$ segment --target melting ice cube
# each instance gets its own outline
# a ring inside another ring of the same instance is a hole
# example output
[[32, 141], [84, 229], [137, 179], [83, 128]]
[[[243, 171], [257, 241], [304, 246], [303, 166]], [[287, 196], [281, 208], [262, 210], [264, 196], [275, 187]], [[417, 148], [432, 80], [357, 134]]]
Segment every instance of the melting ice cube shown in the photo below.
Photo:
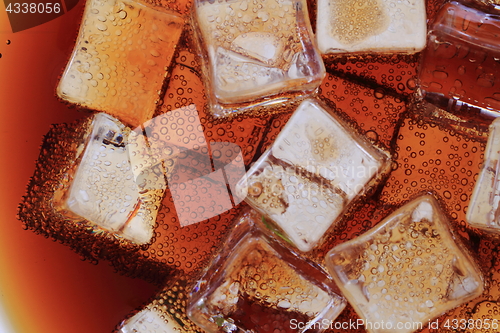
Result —
[[[232, 233], [222, 248], [222, 252], [201, 279], [202, 283], [191, 293], [188, 303], [188, 315], [198, 325], [208, 332], [238, 332], [289, 331], [293, 322], [300, 322], [304, 325], [329, 322], [335, 319], [345, 306], [345, 300], [333, 292], [327, 278], [325, 283], [326, 274], [320, 269], [311, 265], [291, 252], [268, 239], [255, 223], [262, 217], [256, 211], [248, 210], [240, 216]], [[312, 326], [310, 332], [319, 332], [325, 329], [327, 325]]]
[[130, 0], [88, 0], [79, 34], [71, 57], [58, 85], [57, 92], [62, 99], [81, 106], [110, 114], [131, 126], [138, 126], [152, 117], [159, 100], [164, 80], [184, 24], [183, 20], [178, 14]]

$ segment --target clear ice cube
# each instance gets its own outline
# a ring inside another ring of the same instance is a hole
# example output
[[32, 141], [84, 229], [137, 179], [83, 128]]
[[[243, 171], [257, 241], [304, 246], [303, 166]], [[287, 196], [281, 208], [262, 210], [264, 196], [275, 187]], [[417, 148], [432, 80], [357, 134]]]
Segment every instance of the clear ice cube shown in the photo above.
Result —
[[396, 331], [402, 333], [409, 333], [421, 328], [434, 318], [482, 294], [483, 290], [483, 279], [478, 268], [461, 244], [457, 243], [449, 227], [447, 219], [432, 196], [423, 195], [404, 205], [365, 234], [337, 246], [328, 253], [325, 261], [329, 271], [342, 292], [364, 322], [366, 330], [373, 333]]
[[291, 242], [302, 251], [309, 251], [317, 244], [325, 233], [341, 216], [348, 208], [349, 204], [369, 188], [388, 170], [390, 158], [388, 154], [374, 146], [350, 129], [314, 100], [306, 100], [300, 105], [267, 152], [256, 162], [239, 184], [237, 195], [244, 196], [249, 204], [270, 218]]
[[467, 210], [466, 218], [469, 224], [474, 227], [479, 228], [487, 232], [500, 234], [500, 118], [496, 118], [490, 126], [489, 137], [485, 152], [484, 162], [480, 174], [478, 178]]
[[158, 209], [166, 186], [164, 176], [165, 171], [161, 165], [155, 165], [151, 162], [152, 158], [146, 146], [144, 137], [131, 130], [115, 119], [103, 113], [94, 116], [84, 140], [80, 146], [77, 164], [73, 170], [68, 176], [71, 180], [69, 187], [64, 193], [56, 194], [58, 204], [65, 213], [83, 218], [103, 228], [138, 244], [148, 243], [151, 239]]
[[158, 7], [151, 7], [135, 1], [125, 0], [88, 0], [79, 33], [73, 52], [60, 81], [57, 90], [59, 97], [69, 102], [88, 108], [110, 114], [131, 126], [138, 126], [151, 118], [160, 99], [164, 80], [184, 24], [183, 20], [179, 15]]
[[197, 0], [195, 4], [194, 19], [198, 41], [204, 55], [207, 88], [214, 113], [215, 105], [252, 102], [273, 95], [292, 92], [302, 94], [312, 91], [318, 87], [325, 73], [324, 66], [314, 44], [305, 1], [300, 0], [216, 1]]
[[384, 0], [318, 0], [317, 9], [316, 34], [319, 49], [321, 53], [343, 53], [362, 52], [366, 53], [379, 52], [383, 53], [394, 52], [415, 53], [425, 48], [427, 28], [425, 0], [406, 1]]
[[292, 325], [306, 327], [309, 323], [311, 332], [319, 332], [325, 329], [324, 323], [333, 321], [345, 306], [345, 300], [333, 292], [327, 276], [321, 269], [308, 263], [277, 243], [268, 240], [254, 222], [262, 217], [254, 211], [247, 210], [240, 217], [232, 233], [222, 248], [222, 252], [210, 266], [195, 288], [188, 301], [188, 315], [195, 323], [208, 332], [256, 332], [296, 331]]

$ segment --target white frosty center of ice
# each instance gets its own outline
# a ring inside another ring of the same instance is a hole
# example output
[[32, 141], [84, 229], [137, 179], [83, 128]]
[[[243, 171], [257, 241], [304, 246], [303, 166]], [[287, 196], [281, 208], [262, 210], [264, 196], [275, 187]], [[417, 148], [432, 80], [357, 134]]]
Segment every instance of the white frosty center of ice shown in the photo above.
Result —
[[412, 213], [412, 219], [414, 222], [418, 222], [424, 219], [429, 220], [427, 221], [432, 221], [433, 217], [433, 210], [432, 205], [428, 202], [423, 201], [418, 205]]
[[148, 309], [144, 309], [129, 319], [124, 322], [118, 333], [134, 333], [138, 332], [167, 333], [175, 333], [184, 332], [183, 328], [173, 319], [165, 320], [161, 318], [157, 312]]
[[285, 127], [273, 146], [273, 156], [294, 165], [300, 166], [312, 173], [320, 175], [344, 192], [348, 199], [352, 199], [361, 192], [366, 184], [379, 170], [381, 163], [363, 149], [347, 131], [327, 114], [311, 103], [303, 103], [299, 108], [294, 116], [293, 121], [289, 126]]
[[267, 33], [250, 32], [237, 36], [232, 43], [233, 49], [237, 51], [241, 50], [241, 53], [246, 53], [247, 55], [265, 63], [274, 62], [279, 53], [279, 48], [281, 50], [282, 44], [278, 38], [273, 34]]

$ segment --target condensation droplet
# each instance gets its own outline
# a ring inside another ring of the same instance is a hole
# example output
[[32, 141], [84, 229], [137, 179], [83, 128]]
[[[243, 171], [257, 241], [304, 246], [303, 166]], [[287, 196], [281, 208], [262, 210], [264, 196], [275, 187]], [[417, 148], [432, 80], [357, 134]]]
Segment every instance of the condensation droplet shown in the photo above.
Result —
[[434, 72], [433, 70], [433, 75], [436, 79], [443, 80], [447, 79], [448, 75], [448, 73], [447, 72], [435, 70]]
[[477, 80], [477, 84], [482, 87], [489, 88], [493, 87], [495, 82], [495, 76], [492, 74], [483, 74], [479, 76]]
[[384, 90], [380, 89], [376, 89], [374, 92], [374, 97], [378, 99], [380, 99], [384, 98], [385, 94]]
[[106, 31], [108, 27], [107, 26], [106, 24], [102, 23], [98, 23], [95, 25], [98, 30], [102, 31]]

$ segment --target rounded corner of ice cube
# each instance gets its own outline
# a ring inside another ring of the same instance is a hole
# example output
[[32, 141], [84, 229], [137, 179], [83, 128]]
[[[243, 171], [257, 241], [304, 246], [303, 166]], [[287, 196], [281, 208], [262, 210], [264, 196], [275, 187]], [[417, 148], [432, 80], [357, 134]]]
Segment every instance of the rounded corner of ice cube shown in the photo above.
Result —
[[64, 76], [62, 76], [59, 81], [56, 87], [55, 92], [57, 97], [62, 100], [68, 102], [67, 97], [67, 95], [63, 88], [64, 82], [63, 83]]
[[426, 48], [427, 44], [427, 28], [428, 27], [424, 26], [421, 35], [420, 34], [416, 40], [415, 38], [414, 44], [415, 42], [413, 49], [408, 53], [412, 54], [417, 53], [422, 51]]
[[[130, 221], [132, 222], [123, 230], [122, 235], [124, 238], [138, 245], [144, 245], [150, 243], [152, 239], [153, 235], [153, 228], [148, 225], [135, 225], [134, 221]], [[140, 223], [143, 224], [145, 223]]]
[[335, 256], [337, 252], [336, 247], [333, 247], [325, 254], [324, 261], [326, 267], [328, 271], [334, 272], [334, 266], [333, 261]]
[[414, 202], [420, 203], [421, 202], [425, 202], [431, 205], [432, 207], [437, 208], [439, 207], [439, 205], [438, 201], [432, 193], [428, 192], [425, 192], [421, 194], [414, 199]]

